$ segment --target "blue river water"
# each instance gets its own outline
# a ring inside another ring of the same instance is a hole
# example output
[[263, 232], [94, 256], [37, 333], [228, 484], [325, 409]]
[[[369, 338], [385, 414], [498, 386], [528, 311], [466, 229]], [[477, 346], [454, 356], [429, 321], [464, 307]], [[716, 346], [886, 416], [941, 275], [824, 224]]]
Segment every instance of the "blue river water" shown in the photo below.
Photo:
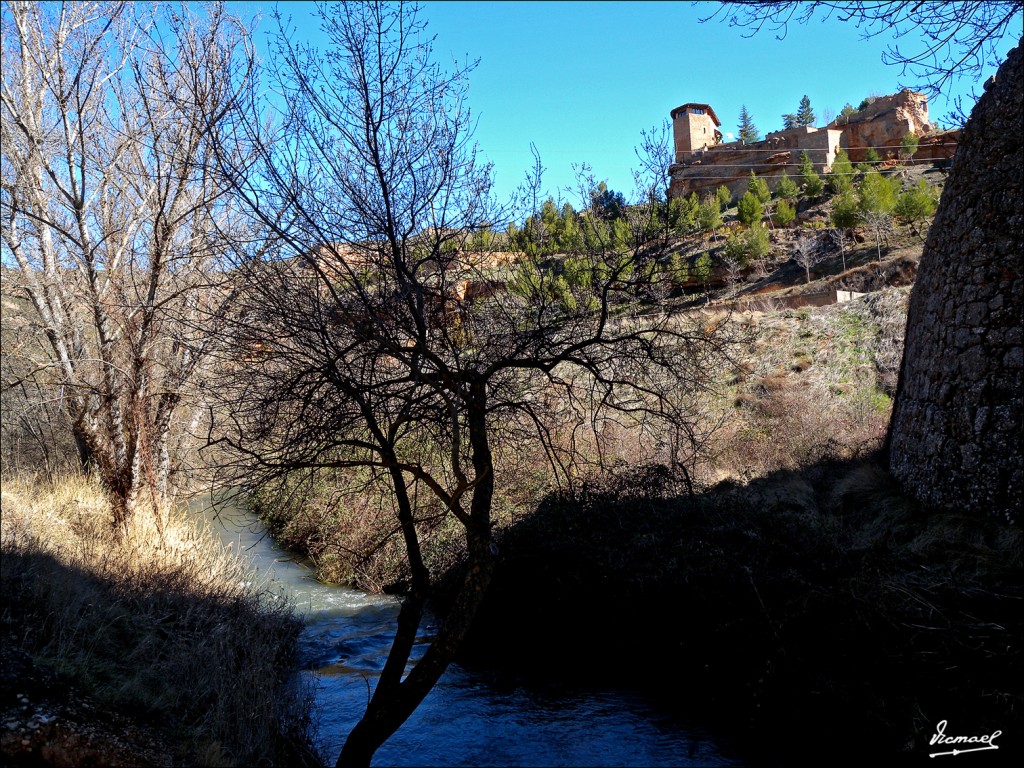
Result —
[[[723, 752], [706, 734], [665, 711], [638, 692], [592, 687], [511, 683], [494, 674], [453, 664], [414, 714], [376, 754], [373, 765], [392, 766], [741, 766], [742, 762]], [[317, 582], [308, 566], [277, 546], [250, 513], [220, 505], [216, 514], [208, 507], [193, 506], [222, 542], [251, 560], [258, 583], [292, 604], [306, 624], [300, 640], [300, 675], [315, 689], [315, 743], [328, 764], [332, 766], [351, 727], [358, 721], [390, 647], [398, 608], [396, 599]], [[421, 649], [429, 641], [431, 626], [422, 627]]]

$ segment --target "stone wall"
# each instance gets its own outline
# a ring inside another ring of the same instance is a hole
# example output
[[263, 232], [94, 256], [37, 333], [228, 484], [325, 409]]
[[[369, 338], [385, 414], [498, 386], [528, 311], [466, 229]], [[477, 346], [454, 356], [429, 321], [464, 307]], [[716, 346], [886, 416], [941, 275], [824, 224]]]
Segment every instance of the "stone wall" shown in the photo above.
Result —
[[1019, 46], [1012, 50], [974, 109], [962, 136], [934, 223], [925, 244], [909, 310], [905, 351], [889, 436], [890, 469], [911, 493], [926, 503], [951, 510], [994, 515], [1017, 522], [1024, 499], [1024, 461], [1021, 448], [1024, 431], [1024, 329], [1024, 281], [1021, 256], [1024, 245], [1022, 170], [1024, 163], [1024, 86], [1024, 50]]

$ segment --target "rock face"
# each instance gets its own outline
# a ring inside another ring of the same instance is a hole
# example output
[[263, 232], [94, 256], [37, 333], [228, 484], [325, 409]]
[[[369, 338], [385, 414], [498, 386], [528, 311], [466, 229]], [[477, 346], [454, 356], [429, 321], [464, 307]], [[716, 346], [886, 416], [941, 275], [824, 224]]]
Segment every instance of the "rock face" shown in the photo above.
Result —
[[940, 508], [994, 514], [1019, 524], [1024, 472], [1021, 446], [1024, 417], [1024, 396], [1022, 392], [1024, 287], [1021, 256], [1024, 239], [1022, 196], [1024, 81], [1024, 40], [1008, 56], [974, 109], [963, 134], [938, 211], [923, 252], [909, 311], [905, 351], [889, 436], [890, 467], [894, 475], [920, 500]]
[[881, 158], [895, 158], [899, 152], [901, 139], [910, 132], [919, 137], [929, 134], [933, 129], [930, 123], [926, 95], [905, 89], [899, 93], [875, 99], [864, 109], [851, 116], [845, 125], [830, 125], [843, 129], [842, 147], [846, 150], [853, 163], [864, 161], [868, 147], [874, 147]]

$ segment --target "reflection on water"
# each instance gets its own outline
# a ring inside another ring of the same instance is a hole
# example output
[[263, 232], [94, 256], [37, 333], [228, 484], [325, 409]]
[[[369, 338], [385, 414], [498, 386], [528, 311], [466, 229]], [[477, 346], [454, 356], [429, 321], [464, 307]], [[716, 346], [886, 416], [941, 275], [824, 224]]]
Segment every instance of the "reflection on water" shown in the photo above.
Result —
[[[722, 754], [714, 744], [691, 729], [684, 731], [678, 723], [639, 694], [613, 690], [584, 690], [553, 685], [550, 690], [504, 684], [482, 672], [452, 665], [432, 692], [396, 734], [376, 754], [374, 764], [402, 766], [506, 766], [529, 765], [564, 766], [713, 766], [740, 765]], [[284, 599], [291, 600], [307, 624], [300, 640], [301, 673], [315, 682], [319, 725], [316, 740], [323, 754], [332, 765], [347, 734], [361, 716], [391, 644], [398, 608], [396, 599], [316, 582], [309, 567], [278, 548], [250, 513], [222, 505], [217, 513], [196, 501], [192, 509], [226, 545], [251, 557], [259, 581]], [[425, 638], [434, 630], [428, 624], [421, 629]]]

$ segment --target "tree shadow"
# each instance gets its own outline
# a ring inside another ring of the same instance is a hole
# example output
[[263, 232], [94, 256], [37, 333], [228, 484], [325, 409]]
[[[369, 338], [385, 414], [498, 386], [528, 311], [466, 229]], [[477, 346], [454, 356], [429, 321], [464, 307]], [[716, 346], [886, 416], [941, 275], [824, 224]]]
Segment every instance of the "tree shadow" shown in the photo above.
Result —
[[290, 613], [240, 589], [199, 589], [182, 568], [159, 572], [102, 574], [64, 561], [47, 552], [5, 543], [2, 562], [3, 597], [0, 624], [4, 650], [0, 657], [0, 704], [6, 720], [21, 727], [22, 739], [4, 739], [4, 758], [18, 764], [56, 763], [79, 764], [261, 764], [320, 765], [308, 742], [309, 711], [306, 695], [293, 676], [295, 640], [301, 625]]
[[938, 721], [949, 721], [947, 733], [984, 735], [1021, 721], [1022, 621], [1021, 530], [996, 520], [926, 509], [902, 492], [877, 459], [857, 461], [824, 461], [796, 471], [779, 471], [744, 485], [723, 483], [691, 498], [681, 494], [668, 470], [647, 467], [576, 493], [554, 493], [499, 539], [500, 564], [463, 655], [465, 662], [499, 667], [519, 675], [587, 680], [642, 688], [722, 730], [752, 758], [791, 759], [816, 755], [852, 762], [887, 753], [925, 753]]

